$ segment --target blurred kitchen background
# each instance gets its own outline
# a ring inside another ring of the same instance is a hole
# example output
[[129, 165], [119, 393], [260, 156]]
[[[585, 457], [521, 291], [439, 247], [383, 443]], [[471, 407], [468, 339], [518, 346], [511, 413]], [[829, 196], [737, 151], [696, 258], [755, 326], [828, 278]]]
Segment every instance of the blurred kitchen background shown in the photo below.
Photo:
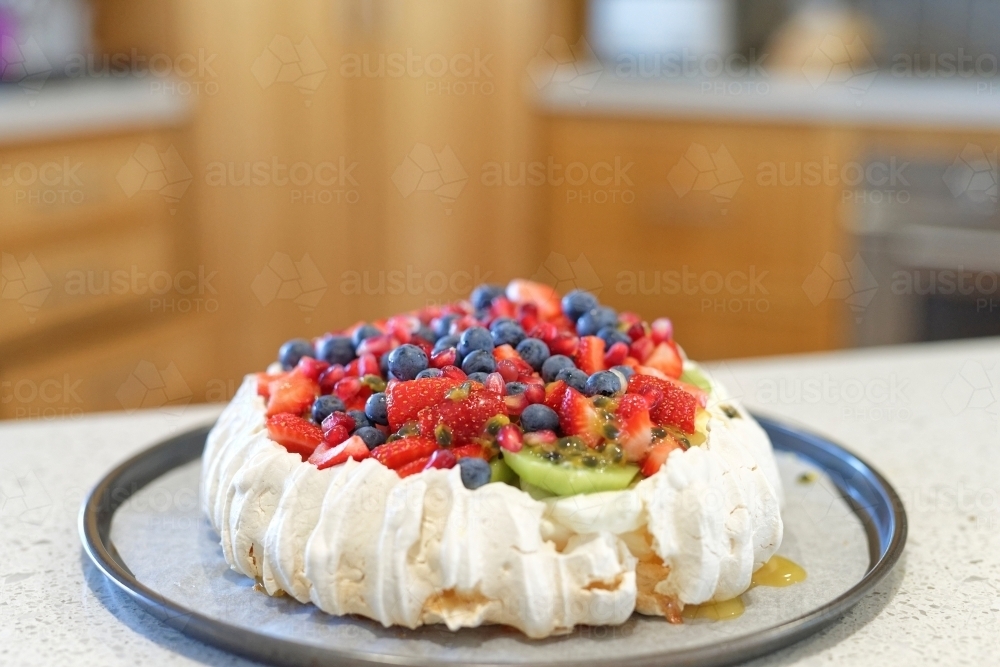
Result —
[[559, 287], [591, 289], [614, 308], [672, 317], [679, 340], [693, 358], [716, 359], [1000, 334], [1000, 220], [997, 213], [997, 149], [1000, 144], [1000, 3], [993, 0], [449, 0], [200, 1], [196, 0], [0, 0], [0, 418], [34, 418], [227, 400], [245, 373], [265, 367], [281, 342], [435, 302], [464, 298], [476, 283], [525, 276]]

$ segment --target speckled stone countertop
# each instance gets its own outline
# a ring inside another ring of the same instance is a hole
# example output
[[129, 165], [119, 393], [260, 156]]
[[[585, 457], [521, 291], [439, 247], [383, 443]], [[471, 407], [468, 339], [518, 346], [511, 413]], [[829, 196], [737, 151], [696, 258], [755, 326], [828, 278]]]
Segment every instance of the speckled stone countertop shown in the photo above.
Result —
[[[717, 364], [715, 370], [747, 404], [758, 411], [790, 419], [840, 441], [876, 466], [900, 491], [909, 513], [910, 537], [902, 562], [880, 586], [832, 628], [753, 664], [783, 665], [876, 664], [883, 666], [995, 664], [1000, 647], [1000, 339], [903, 347]], [[77, 514], [86, 490], [115, 464], [164, 437], [212, 420], [219, 406], [188, 407], [179, 413], [148, 412], [102, 414], [69, 420], [9, 422], [0, 425], [0, 536], [4, 556], [0, 563], [0, 665], [234, 665], [250, 663], [189, 639], [163, 625], [120, 596], [87, 561], [77, 534]]]

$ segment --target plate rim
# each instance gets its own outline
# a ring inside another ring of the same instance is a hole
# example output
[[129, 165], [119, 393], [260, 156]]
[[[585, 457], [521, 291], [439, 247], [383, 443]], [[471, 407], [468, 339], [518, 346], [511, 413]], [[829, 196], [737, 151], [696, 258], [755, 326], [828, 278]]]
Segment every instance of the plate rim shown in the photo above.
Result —
[[[91, 562], [117, 589], [158, 620], [192, 638], [249, 659], [279, 665], [328, 664], [365, 666], [392, 665], [407, 667], [472, 664], [482, 667], [497, 667], [522, 663], [427, 659], [307, 644], [258, 632], [205, 615], [166, 598], [137, 580], [118, 554], [109, 536], [115, 511], [136, 492], [159, 477], [200, 457], [211, 423], [162, 440], [128, 458], [106, 473], [88, 492], [80, 509], [78, 526], [81, 542]], [[769, 434], [779, 432], [840, 462], [849, 470], [861, 474], [882, 498], [891, 530], [884, 536], [877, 533], [877, 519], [851, 496], [845, 479], [831, 478], [862, 523], [869, 543], [870, 563], [865, 575], [843, 594], [799, 616], [750, 635], [714, 644], [665, 653], [642, 654], [616, 662], [623, 667], [650, 667], [660, 665], [711, 667], [746, 661], [788, 646], [834, 623], [874, 588], [893, 568], [901, 556], [907, 540], [908, 520], [901, 498], [884, 476], [866, 461], [834, 441], [784, 419], [752, 413]], [[606, 660], [578, 661], [545, 662], [548, 667], [603, 666]], [[804, 453], [783, 445], [775, 445], [775, 451], [791, 451], [817, 465], [829, 475], [831, 469]]]

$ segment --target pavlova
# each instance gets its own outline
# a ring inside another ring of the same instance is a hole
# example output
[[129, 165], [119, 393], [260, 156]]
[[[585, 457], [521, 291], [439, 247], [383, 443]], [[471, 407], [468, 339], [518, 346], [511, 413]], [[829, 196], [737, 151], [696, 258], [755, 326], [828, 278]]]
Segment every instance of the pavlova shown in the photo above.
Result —
[[751, 586], [751, 575], [773, 555], [782, 540], [781, 487], [770, 443], [762, 428], [705, 371], [684, 356], [665, 317], [648, 324], [632, 313], [618, 313], [579, 289], [560, 298], [549, 286], [517, 279], [506, 286], [482, 285], [466, 301], [354, 326], [313, 340], [293, 339], [280, 348], [278, 361], [264, 373], [249, 375], [210, 433], [203, 458], [201, 501], [231, 568], [256, 580], [269, 595], [285, 594], [335, 615], [358, 614], [392, 627], [442, 623], [452, 630], [490, 623], [507, 624], [534, 638], [569, 632], [575, 625], [620, 625], [636, 612], [679, 622], [684, 606], [734, 598]]

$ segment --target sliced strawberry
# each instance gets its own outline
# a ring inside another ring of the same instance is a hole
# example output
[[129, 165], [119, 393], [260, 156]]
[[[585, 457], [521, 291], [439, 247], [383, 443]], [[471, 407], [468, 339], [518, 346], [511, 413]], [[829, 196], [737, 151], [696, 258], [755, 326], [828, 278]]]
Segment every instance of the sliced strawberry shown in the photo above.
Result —
[[675, 345], [672, 341], [670, 342], [660, 342], [654, 349], [651, 354], [645, 361], [645, 365], [656, 369], [663, 373], [667, 376], [675, 379], [680, 377], [683, 371], [683, 361]]
[[504, 296], [498, 296], [493, 299], [490, 305], [490, 310], [491, 314], [494, 319], [502, 317], [513, 318], [516, 316], [516, 306], [508, 299]]
[[506, 289], [506, 297], [515, 304], [533, 304], [537, 309], [539, 316], [544, 320], [551, 318], [561, 313], [560, 297], [553, 287], [542, 283], [520, 279], [510, 281]]
[[376, 358], [380, 358], [383, 354], [387, 353], [399, 345], [399, 341], [392, 336], [388, 335], [381, 335], [366, 339], [358, 346], [357, 351], [358, 357], [368, 354], [373, 354]]
[[599, 371], [604, 370], [604, 362], [605, 344], [603, 340], [596, 336], [584, 336], [580, 338], [579, 348], [575, 360], [577, 367], [589, 375]]
[[551, 409], [557, 412], [561, 409], [563, 399], [569, 387], [563, 380], [557, 380], [546, 385], [545, 392], [544, 404]]
[[677, 427], [686, 433], [694, 433], [696, 412], [699, 406], [698, 398], [671, 382], [647, 375], [636, 373], [629, 378], [628, 393], [643, 394], [650, 403], [650, 416], [656, 425]]
[[651, 355], [655, 347], [655, 345], [650, 337], [643, 335], [643, 336], [633, 341], [630, 347], [630, 355], [636, 358], [640, 363], [644, 363], [647, 358]]
[[642, 465], [641, 472], [646, 478], [656, 473], [666, 461], [670, 453], [677, 449], [683, 449], [678, 441], [671, 436], [667, 436], [655, 444], [650, 451], [648, 456]]
[[561, 408], [558, 412], [561, 432], [568, 436], [574, 435], [579, 437], [590, 447], [596, 447], [601, 441], [604, 436], [601, 420], [595, 407], [587, 398], [574, 389], [568, 387], [563, 398]]
[[673, 341], [673, 326], [670, 318], [661, 317], [653, 321], [650, 326], [653, 341], [657, 344]]
[[257, 394], [263, 398], [268, 399], [270, 395], [270, 384], [285, 377], [290, 373], [286, 372], [283, 372], [272, 374], [261, 372], [255, 374], [257, 385]]
[[543, 322], [536, 325], [528, 334], [531, 337], [540, 339], [548, 345], [550, 343], [559, 335], [559, 330], [552, 322]]
[[305, 376], [297, 370], [271, 382], [268, 387], [269, 395], [267, 406], [267, 417], [282, 413], [300, 415], [310, 408], [315, 399], [319, 394], [319, 383]]
[[461, 384], [460, 380], [447, 377], [439, 377], [399, 382], [389, 385], [386, 391], [387, 397], [387, 411], [390, 427], [394, 432], [405, 423], [417, 419], [419, 412], [425, 408], [435, 405], [445, 400], [445, 394], [451, 389]]
[[648, 401], [640, 394], [625, 394], [619, 401], [618, 409], [615, 414], [620, 430], [618, 440], [624, 451], [627, 461], [641, 461], [646, 458], [653, 438], [652, 432], [653, 424], [650, 415]]
[[630, 347], [623, 342], [619, 341], [613, 344], [607, 351], [604, 356], [604, 367], [609, 369], [615, 366], [623, 364], [628, 355]]
[[494, 359], [498, 362], [502, 360], [521, 360], [520, 356], [512, 346], [508, 344], [504, 344], [494, 348], [493, 353]]
[[361, 461], [370, 456], [370, 452], [362, 439], [358, 436], [353, 436], [336, 445], [324, 443], [319, 446], [308, 459], [309, 463], [316, 465], [320, 470], [342, 464], [350, 458]]
[[480, 458], [488, 461], [488, 455], [485, 449], [480, 444], [469, 444], [467, 445], [462, 445], [451, 448], [452, 452], [458, 460], [465, 458]]
[[397, 474], [400, 478], [404, 478], [422, 472], [430, 461], [432, 456], [424, 456], [401, 466], [396, 470]]
[[299, 416], [293, 414], [281, 413], [267, 418], [266, 425], [270, 439], [285, 447], [290, 452], [299, 454], [304, 458], [309, 457], [321, 442], [323, 434], [319, 426]]
[[428, 457], [440, 446], [432, 439], [416, 436], [409, 436], [375, 447], [371, 452], [371, 456], [390, 469], [397, 469], [420, 458]]
[[465, 444], [481, 435], [487, 421], [496, 414], [506, 414], [506, 405], [502, 397], [474, 383], [467, 397], [460, 400], [446, 400], [420, 411], [418, 419], [422, 436], [429, 438], [436, 438], [438, 426], [446, 427], [451, 434], [451, 444]]
[[573, 333], [569, 331], [562, 331], [549, 345], [551, 354], [561, 354], [573, 358], [576, 354], [579, 347], [579, 338]]

